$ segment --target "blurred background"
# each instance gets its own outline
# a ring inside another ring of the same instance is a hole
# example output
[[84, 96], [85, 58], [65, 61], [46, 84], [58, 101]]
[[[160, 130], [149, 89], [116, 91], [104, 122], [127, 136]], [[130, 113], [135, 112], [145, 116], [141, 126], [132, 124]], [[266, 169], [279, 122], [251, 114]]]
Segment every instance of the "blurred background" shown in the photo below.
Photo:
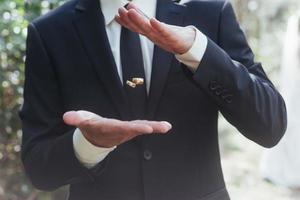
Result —
[[[24, 175], [20, 159], [20, 142], [22, 135], [20, 124], [17, 114], [19, 108], [22, 102], [22, 95], [23, 91], [22, 87], [24, 80], [24, 64], [25, 42], [28, 22], [40, 15], [44, 14], [63, 3], [65, 1], [59, 0], [0, 0], [0, 117], [0, 200], [54, 200], [64, 199], [66, 195], [66, 187], [52, 193], [47, 193], [38, 191], [33, 188]], [[220, 116], [220, 145], [222, 153], [222, 162], [227, 186], [233, 200], [300, 200], [300, 192], [282, 187], [276, 186], [264, 180], [261, 175], [259, 166], [264, 149], [246, 139], [232, 127]], [[235, 8], [238, 19], [248, 38], [250, 44], [256, 55], [256, 60], [263, 62], [264, 68], [270, 78], [278, 88], [280, 88], [279, 77], [284, 39], [288, 20], [291, 15], [300, 11], [300, 4], [299, 0], [231, 0]]]

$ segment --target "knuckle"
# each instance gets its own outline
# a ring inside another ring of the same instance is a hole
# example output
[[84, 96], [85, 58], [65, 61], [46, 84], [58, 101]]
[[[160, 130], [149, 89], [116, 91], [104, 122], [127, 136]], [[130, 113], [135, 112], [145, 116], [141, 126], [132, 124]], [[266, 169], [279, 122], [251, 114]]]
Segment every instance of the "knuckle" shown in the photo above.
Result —
[[148, 25], [147, 24], [143, 24], [142, 27], [143, 30], [147, 32], [150, 32], [150, 29]]

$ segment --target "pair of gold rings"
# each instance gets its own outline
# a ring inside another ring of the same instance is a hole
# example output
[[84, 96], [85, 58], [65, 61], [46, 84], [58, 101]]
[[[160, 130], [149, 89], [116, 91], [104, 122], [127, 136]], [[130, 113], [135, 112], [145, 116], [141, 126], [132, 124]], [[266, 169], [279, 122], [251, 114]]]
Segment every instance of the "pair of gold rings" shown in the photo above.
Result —
[[142, 78], [132, 78], [132, 80], [127, 80], [126, 83], [127, 85], [133, 88], [135, 88], [139, 85], [143, 85], [144, 83], [144, 79]]

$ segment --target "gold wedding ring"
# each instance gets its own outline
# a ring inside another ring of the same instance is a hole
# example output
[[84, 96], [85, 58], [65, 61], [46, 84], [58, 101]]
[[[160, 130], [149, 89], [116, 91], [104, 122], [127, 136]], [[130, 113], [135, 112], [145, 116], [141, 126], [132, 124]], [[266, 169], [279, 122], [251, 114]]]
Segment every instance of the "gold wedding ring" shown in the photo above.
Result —
[[142, 78], [132, 78], [132, 82], [136, 84], [137, 85], [143, 85], [144, 83], [144, 79]]
[[136, 88], [136, 84], [128, 80], [126, 82], [127, 85], [133, 88]]

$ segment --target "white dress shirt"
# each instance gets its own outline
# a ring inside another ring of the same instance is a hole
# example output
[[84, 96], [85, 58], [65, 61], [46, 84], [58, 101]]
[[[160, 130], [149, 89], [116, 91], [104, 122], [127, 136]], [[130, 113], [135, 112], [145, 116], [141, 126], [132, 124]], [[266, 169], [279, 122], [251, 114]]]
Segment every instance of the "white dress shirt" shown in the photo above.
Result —
[[[113, 19], [118, 12], [119, 8], [124, 6], [129, 2], [126, 0], [100, 0], [102, 12], [103, 12], [106, 28], [107, 35], [117, 68], [120, 79], [123, 83], [121, 60], [120, 55], [120, 48], [121, 26]], [[95, 146], [88, 141], [83, 135], [79, 129], [76, 129], [73, 136], [73, 145], [75, 154], [79, 161], [87, 168], [91, 168], [101, 161], [112, 151], [117, 147], [109, 148], [103, 148]], [[207, 44], [207, 37], [194, 27], [196, 31], [196, 35], [194, 43], [189, 51], [184, 54], [178, 55], [174, 55], [178, 60], [186, 65], [193, 73], [197, 68], [206, 50]], [[151, 41], [140, 34], [140, 39], [143, 58], [147, 92], [149, 93], [152, 68], [152, 64], [154, 45]], [[157, 0], [131, 0], [136, 5], [149, 17], [155, 17]]]

